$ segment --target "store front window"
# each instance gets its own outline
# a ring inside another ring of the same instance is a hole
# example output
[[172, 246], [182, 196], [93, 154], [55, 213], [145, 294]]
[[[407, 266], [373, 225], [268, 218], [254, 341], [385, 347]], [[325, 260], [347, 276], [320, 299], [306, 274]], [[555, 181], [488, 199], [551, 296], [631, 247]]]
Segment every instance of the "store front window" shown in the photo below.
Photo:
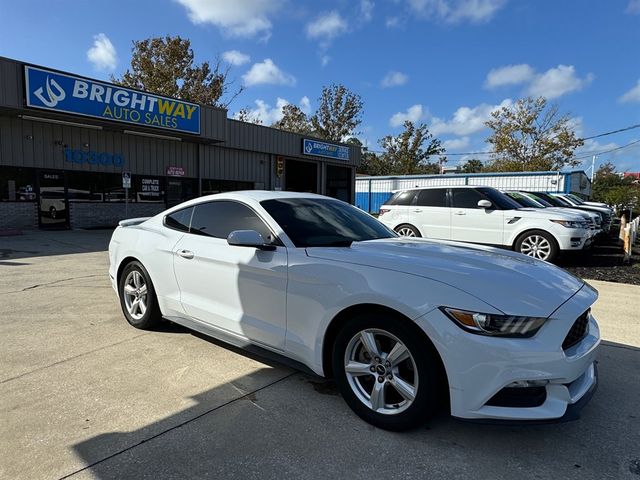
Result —
[[224, 192], [243, 190], [251, 190], [255, 188], [253, 182], [247, 182], [226, 180], [204, 179], [202, 181], [202, 195], [206, 195]]
[[11, 167], [4, 167], [0, 169], [0, 201], [16, 201], [23, 202], [28, 201], [32, 202], [36, 201], [36, 190], [35, 186], [36, 182], [35, 173], [35, 169]]

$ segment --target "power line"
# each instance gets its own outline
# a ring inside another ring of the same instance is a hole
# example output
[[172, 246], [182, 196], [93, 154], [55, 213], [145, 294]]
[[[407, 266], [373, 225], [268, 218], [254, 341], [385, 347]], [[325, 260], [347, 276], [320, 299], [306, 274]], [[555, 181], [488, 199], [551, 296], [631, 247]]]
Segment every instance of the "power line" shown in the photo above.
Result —
[[[640, 127], [640, 123], [623, 128], [587, 137], [583, 137], [579, 139], [583, 141], [602, 137], [635, 129]], [[474, 152], [454, 152], [456, 153], [446, 152], [439, 155], [446, 156], [466, 156], [489, 155], [499, 153], [495, 151], [478, 151]], [[585, 158], [587, 158], [593, 155], [599, 155], [615, 151], [626, 148], [640, 142], [640, 139], [623, 146], [599, 152], [590, 152], [590, 153], [580, 157], [573, 157], [574, 160]], [[382, 154], [387, 152], [376, 150], [372, 150], [367, 148], [366, 152], [378, 153]]]

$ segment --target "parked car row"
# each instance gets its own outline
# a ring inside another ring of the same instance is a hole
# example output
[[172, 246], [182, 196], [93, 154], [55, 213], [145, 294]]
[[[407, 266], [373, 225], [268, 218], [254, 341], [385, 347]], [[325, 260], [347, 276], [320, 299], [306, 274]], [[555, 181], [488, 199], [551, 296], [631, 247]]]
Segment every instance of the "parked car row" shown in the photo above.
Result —
[[600, 232], [609, 232], [613, 211], [606, 205], [593, 202], [587, 203], [572, 195], [514, 191], [503, 192], [487, 186], [453, 186], [449, 187], [426, 187], [397, 191], [380, 209], [379, 220], [403, 236], [459, 241], [503, 247], [550, 262], [555, 260], [560, 252], [582, 250], [591, 246]]

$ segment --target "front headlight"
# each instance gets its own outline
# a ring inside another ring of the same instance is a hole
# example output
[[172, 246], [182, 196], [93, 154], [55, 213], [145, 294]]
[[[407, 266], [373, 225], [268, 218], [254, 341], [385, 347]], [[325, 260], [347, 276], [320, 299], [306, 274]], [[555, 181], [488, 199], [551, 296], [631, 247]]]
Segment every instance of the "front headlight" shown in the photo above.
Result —
[[582, 222], [578, 221], [557, 220], [550, 220], [553, 222], [561, 225], [567, 228], [583, 228], [582, 226]]
[[500, 315], [488, 314], [457, 309], [446, 307], [441, 307], [441, 310], [460, 327], [469, 332], [482, 335], [495, 336], [514, 338], [528, 338], [533, 336], [542, 326], [545, 322], [547, 318], [535, 317], [524, 317]]

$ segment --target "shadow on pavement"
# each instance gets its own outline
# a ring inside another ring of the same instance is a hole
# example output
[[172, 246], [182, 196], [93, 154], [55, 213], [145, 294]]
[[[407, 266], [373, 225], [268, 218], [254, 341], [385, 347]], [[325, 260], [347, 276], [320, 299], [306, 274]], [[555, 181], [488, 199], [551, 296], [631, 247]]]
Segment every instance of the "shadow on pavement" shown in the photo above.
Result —
[[24, 235], [0, 237], [0, 263], [5, 266], [20, 266], [29, 264], [22, 262], [16, 262], [16, 260], [48, 256], [106, 251], [111, 237], [112, 230], [69, 230], [65, 231], [34, 231], [23, 234]]
[[640, 414], [637, 400], [640, 396], [640, 349], [605, 341], [600, 354], [600, 387], [592, 401], [583, 411], [582, 418], [576, 422], [538, 426], [493, 426], [467, 423], [453, 419], [443, 413], [416, 430], [404, 433], [387, 432], [370, 426], [351, 413], [331, 383], [300, 373], [288, 373], [269, 384], [222, 404], [215, 404], [215, 389], [194, 396], [195, 406], [136, 431], [105, 433], [75, 445], [75, 452], [88, 466], [63, 478], [79, 473], [100, 479], [123, 478], [476, 478], [508, 479], [515, 478], [635, 479], [640, 472]]

